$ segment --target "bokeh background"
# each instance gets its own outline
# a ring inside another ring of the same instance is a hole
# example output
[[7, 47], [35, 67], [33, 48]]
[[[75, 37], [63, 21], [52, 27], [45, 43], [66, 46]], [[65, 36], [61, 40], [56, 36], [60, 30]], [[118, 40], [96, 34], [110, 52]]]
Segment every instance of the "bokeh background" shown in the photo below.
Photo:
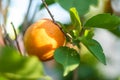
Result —
[[[105, 54], [107, 58], [107, 65], [104, 65], [99, 62], [85, 49], [82, 49], [86, 52], [85, 53], [81, 55], [81, 62], [79, 70], [78, 68], [80, 79], [83, 80], [120, 80], [120, 37], [117, 36], [106, 30], [102, 29], [96, 29], [94, 39], [95, 39], [100, 42], [104, 50]], [[7, 31], [7, 32], [12, 39], [14, 39], [14, 33], [10, 23], [13, 22], [14, 25], [18, 33], [20, 33], [21, 27], [22, 26], [28, 26], [32, 23], [42, 18], [50, 18], [49, 14], [48, 13], [45, 8], [40, 9], [40, 5], [42, 4], [41, 0], [0, 0], [0, 25], [2, 26], [4, 25]], [[53, 61], [52, 59], [51, 61], [43, 63], [46, 74], [50, 75], [53, 79], [54, 80], [71, 80], [72, 72], [66, 77], [64, 79], [62, 76], [62, 72], [63, 70], [59, 64], [55, 63], [54, 59]], [[70, 19], [69, 12], [67, 11], [57, 3], [54, 3], [48, 7], [50, 10], [56, 21], [58, 21], [64, 24], [66, 24], [70, 22]], [[113, 14], [120, 16], [120, 0], [111, 0], [111, 5], [113, 10]], [[24, 49], [22, 42], [20, 42], [21, 44], [21, 48]], [[1, 33], [3, 33], [2, 30]], [[68, 3], [67, 5], [69, 5]]]

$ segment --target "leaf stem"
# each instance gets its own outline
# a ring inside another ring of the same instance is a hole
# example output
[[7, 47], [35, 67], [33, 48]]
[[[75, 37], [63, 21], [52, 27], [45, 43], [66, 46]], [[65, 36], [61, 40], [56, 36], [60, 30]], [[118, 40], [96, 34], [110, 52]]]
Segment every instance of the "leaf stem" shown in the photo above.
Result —
[[17, 40], [18, 38], [17, 33], [14, 26], [12, 22], [11, 21], [11, 25], [12, 25], [15, 37], [15, 40], [17, 48], [19, 51], [22, 56], [22, 52], [20, 48], [19, 41]]
[[79, 36], [83, 36], [85, 31], [85, 28], [82, 28], [80, 33]]
[[48, 6], [46, 2], [44, 1], [46, 0], [41, 0], [42, 2], [45, 6], [45, 7], [53, 21], [55, 24], [55, 20], [52, 14], [48, 8]]
[[76, 68], [73, 72], [73, 80], [78, 80], [78, 68]]

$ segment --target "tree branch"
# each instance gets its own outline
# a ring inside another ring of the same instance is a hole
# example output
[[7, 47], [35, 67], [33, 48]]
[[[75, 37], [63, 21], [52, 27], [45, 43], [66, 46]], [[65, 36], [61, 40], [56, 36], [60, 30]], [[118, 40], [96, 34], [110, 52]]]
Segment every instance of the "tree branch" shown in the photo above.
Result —
[[42, 0], [42, 2], [45, 6], [45, 7], [53, 21], [55, 24], [55, 20], [52, 14], [48, 8], [47, 3], [46, 4], [45, 0]]
[[11, 21], [11, 25], [12, 25], [15, 36], [15, 40], [17, 47], [17, 48], [19, 51], [22, 56], [22, 52], [20, 48], [19, 41], [17, 40], [18, 38], [17, 33], [14, 26], [12, 22]]
[[8, 0], [7, 5], [3, 11], [2, 14], [3, 12], [4, 19], [4, 23], [5, 25], [7, 21], [8, 9], [10, 5], [11, 0]]
[[24, 18], [22, 28], [23, 26], [22, 30], [23, 34], [28, 26], [28, 17], [30, 10], [30, 6], [31, 8], [32, 2], [34, 0], [30, 0], [28, 7], [27, 12]]

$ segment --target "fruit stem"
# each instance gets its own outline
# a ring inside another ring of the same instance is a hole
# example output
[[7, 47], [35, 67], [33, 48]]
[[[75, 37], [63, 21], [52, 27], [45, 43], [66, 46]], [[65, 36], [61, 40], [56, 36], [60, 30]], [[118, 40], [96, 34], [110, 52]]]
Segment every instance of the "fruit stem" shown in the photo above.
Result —
[[46, 2], [44, 1], [46, 0], [42, 0], [42, 2], [44, 5], [49, 14], [55, 24], [55, 20], [54, 17], [48, 8], [48, 6]]
[[22, 52], [20, 48], [19, 41], [17, 40], [18, 38], [17, 33], [14, 26], [12, 22], [11, 21], [11, 25], [12, 25], [15, 37], [15, 39], [16, 45], [21, 55], [22, 55]]

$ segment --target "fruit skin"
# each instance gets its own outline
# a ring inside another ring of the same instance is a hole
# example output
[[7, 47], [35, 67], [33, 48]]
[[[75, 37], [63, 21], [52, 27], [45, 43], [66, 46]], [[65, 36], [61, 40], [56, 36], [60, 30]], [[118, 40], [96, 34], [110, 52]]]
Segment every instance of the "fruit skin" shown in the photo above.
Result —
[[52, 59], [53, 59], [54, 51], [57, 48], [64, 45], [65, 43], [65, 38], [64, 34], [60, 29], [57, 24], [53, 23], [53, 21], [49, 19], [41, 19], [43, 20], [38, 20], [40, 21], [36, 22], [29, 27], [28, 28], [25, 33], [24, 36], [24, 42], [25, 48], [29, 56], [30, 55], [36, 55], [40, 60], [45, 61]]

